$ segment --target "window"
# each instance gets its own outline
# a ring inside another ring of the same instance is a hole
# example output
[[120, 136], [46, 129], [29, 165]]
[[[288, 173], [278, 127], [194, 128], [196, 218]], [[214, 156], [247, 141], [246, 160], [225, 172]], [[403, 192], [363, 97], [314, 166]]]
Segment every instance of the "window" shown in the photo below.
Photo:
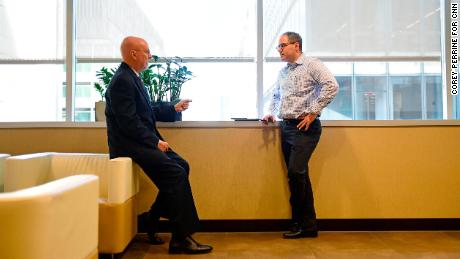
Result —
[[[94, 103], [101, 98], [93, 87], [97, 72], [102, 66], [115, 67], [120, 63], [119, 44], [126, 35], [142, 36], [149, 42], [152, 53], [162, 57], [181, 56], [196, 77], [185, 83], [181, 97], [193, 99], [190, 109], [183, 114], [183, 120], [201, 121], [206, 120], [224, 121], [234, 117], [259, 117], [267, 112], [273, 86], [279, 71], [285, 64], [280, 62], [276, 48], [280, 34], [286, 31], [298, 31], [303, 37], [303, 49], [306, 55], [319, 57], [335, 75], [340, 87], [338, 95], [322, 114], [322, 119], [339, 120], [394, 120], [444, 119], [446, 93], [443, 92], [441, 49], [442, 1], [436, 0], [284, 0], [180, 0], [160, 1], [142, 0], [124, 1], [98, 0], [75, 0], [76, 34], [75, 48], [76, 58], [75, 91], [72, 96], [66, 96], [65, 42], [67, 1], [60, 0], [28, 2], [25, 9], [23, 1], [3, 0], [0, 9], [0, 121], [65, 121], [65, 104], [71, 101], [75, 109], [75, 121], [94, 121]], [[460, 118], [458, 96], [453, 98], [454, 118]], [[263, 24], [258, 24], [257, 14], [260, 7], [263, 12]], [[258, 102], [263, 102], [262, 108], [257, 106]]]
[[0, 121], [8, 121], [12, 122], [25, 121], [63, 121], [62, 107], [65, 107], [65, 99], [61, 99], [62, 93], [60, 86], [65, 78], [62, 65], [42, 64], [11, 64], [7, 65], [0, 65]]
[[61, 87], [65, 77], [63, 62], [65, 49], [64, 32], [64, 1], [60, 0], [50, 1], [28, 1], [25, 9], [24, 1], [8, 0], [3, 0], [0, 8], [0, 121], [62, 121], [62, 109], [65, 105], [61, 99]]
[[[307, 55], [320, 57], [334, 74], [340, 86], [339, 93], [330, 105], [323, 111], [322, 118], [341, 120], [351, 119], [360, 120], [413, 119], [442, 119], [441, 40], [440, 0], [410, 0], [406, 1], [386, 0], [334, 0], [286, 1], [264, 0], [264, 53], [267, 63], [277, 63], [279, 59], [275, 48], [280, 34], [286, 31], [295, 31], [300, 33], [303, 39], [303, 51]], [[264, 92], [270, 92], [274, 79], [264, 75]], [[264, 73], [275, 73], [270, 70], [264, 70]], [[264, 94], [264, 98], [272, 96]], [[263, 102], [268, 105], [268, 99]]]
[[338, 83], [340, 87], [340, 92], [334, 99], [323, 111], [321, 115], [321, 119], [342, 120], [351, 120], [353, 117], [353, 105], [352, 101], [353, 91], [353, 63], [349, 62], [326, 62], [325, 64], [331, 71], [335, 76]]
[[459, 95], [455, 95], [457, 96], [454, 96], [453, 100], [454, 104], [454, 118], [456, 119], [460, 119], [460, 99]]
[[[92, 85], [95, 80], [95, 71], [103, 67], [96, 64], [88, 64], [95, 59], [109, 61], [120, 59], [119, 46], [123, 38], [130, 34], [145, 38], [149, 42], [151, 53], [163, 57], [179, 56], [187, 60], [186, 65], [197, 76], [184, 84], [181, 97], [193, 99], [192, 107], [183, 114], [183, 120], [228, 120], [232, 117], [257, 116], [256, 101], [256, 69], [255, 65], [256, 41], [256, 1], [240, 0], [212, 1], [207, 0], [183, 1], [179, 0], [163, 1], [140, 0], [134, 1], [97, 1], [84, 0], [78, 1], [77, 14], [77, 49], [78, 67], [84, 65], [92, 68], [89, 70], [77, 72], [76, 82], [88, 82]], [[91, 96], [85, 106], [75, 106], [81, 108], [93, 107], [98, 98], [97, 94]], [[110, 67], [116, 67], [120, 62], [110, 63]], [[226, 62], [230, 57], [232, 62]], [[111, 33], [99, 33], [102, 31]]]
[[388, 119], [388, 110], [387, 106], [388, 102], [387, 79], [385, 76], [373, 75], [360, 75], [356, 77], [356, 118], [359, 120], [381, 120]]
[[212, 121], [229, 120], [233, 117], [248, 117], [252, 118], [257, 117], [256, 101], [256, 67], [253, 62], [247, 63], [234, 62], [230, 63], [220, 62], [218, 63], [207, 62], [203, 63], [193, 63], [188, 65], [189, 69], [197, 76], [185, 84], [182, 90], [182, 96], [185, 96], [193, 100], [190, 109], [183, 113], [183, 120], [198, 121]]

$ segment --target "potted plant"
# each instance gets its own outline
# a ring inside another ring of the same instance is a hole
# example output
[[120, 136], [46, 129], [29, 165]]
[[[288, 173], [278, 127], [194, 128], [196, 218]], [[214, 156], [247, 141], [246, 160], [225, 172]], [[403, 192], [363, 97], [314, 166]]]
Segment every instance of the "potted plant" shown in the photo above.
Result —
[[[160, 59], [157, 55], [152, 57], [154, 63], [148, 66], [148, 68], [140, 74], [142, 80], [148, 91], [152, 101], [153, 105], [157, 105], [160, 106], [166, 103], [177, 103], [180, 99], [180, 94], [184, 83], [193, 78], [193, 73], [183, 64], [183, 60], [179, 57], [169, 58], [164, 58], [164, 64], [160, 63]], [[175, 120], [181, 120], [183, 115], [179, 112], [176, 116]]]
[[[171, 103], [175, 104], [180, 101], [180, 94], [184, 83], [194, 77], [192, 72], [188, 70], [188, 68], [182, 64], [183, 60], [179, 57], [169, 58], [164, 58], [164, 63], [160, 63], [160, 58], [154, 55], [152, 58], [154, 63], [150, 64], [147, 69], [140, 73], [140, 76], [150, 96], [153, 105], [159, 106]], [[101, 101], [96, 102], [95, 107], [96, 117], [96, 121], [105, 121], [105, 92], [117, 68], [111, 68], [103, 67], [98, 71], [96, 71], [96, 76], [99, 81], [94, 83], [94, 87], [101, 97]], [[176, 115], [175, 120], [181, 120], [183, 115], [179, 112]]]
[[105, 121], [105, 100], [104, 102], [105, 97], [105, 93], [110, 82], [116, 70], [116, 68], [112, 68], [110, 69], [104, 66], [98, 71], [96, 71], [96, 76], [99, 81], [94, 83], [94, 87], [96, 91], [100, 94], [101, 98], [101, 100], [95, 103], [95, 120], [98, 121]]

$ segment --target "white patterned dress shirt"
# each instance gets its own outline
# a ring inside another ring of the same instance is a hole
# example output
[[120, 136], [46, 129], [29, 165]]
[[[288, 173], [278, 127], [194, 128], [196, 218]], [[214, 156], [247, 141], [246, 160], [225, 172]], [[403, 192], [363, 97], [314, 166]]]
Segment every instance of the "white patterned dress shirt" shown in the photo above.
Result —
[[284, 119], [296, 119], [304, 116], [308, 114], [316, 114], [320, 115], [321, 111], [331, 102], [338, 92], [338, 84], [334, 76], [324, 64], [318, 58], [306, 57], [303, 53], [294, 64], [288, 63], [279, 73], [277, 81], [274, 88], [269, 111], [273, 115], [277, 114], [278, 117]]

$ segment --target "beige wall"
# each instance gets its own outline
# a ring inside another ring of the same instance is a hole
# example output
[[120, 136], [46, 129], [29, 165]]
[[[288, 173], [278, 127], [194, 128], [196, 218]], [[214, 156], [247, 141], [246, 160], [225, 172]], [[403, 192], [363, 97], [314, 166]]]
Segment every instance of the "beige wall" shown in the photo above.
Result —
[[[322, 138], [310, 164], [310, 173], [315, 194], [318, 218], [460, 218], [460, 126], [416, 126], [411, 127], [325, 127]], [[279, 145], [278, 128], [161, 128], [161, 132], [174, 149], [191, 163], [191, 183], [200, 217], [204, 219], [274, 219], [289, 218], [288, 189]], [[105, 128], [44, 128], [20, 129], [0, 129], [0, 153], [18, 154], [47, 151], [70, 152], [107, 152]], [[154, 196], [152, 191], [145, 189], [148, 184], [144, 182], [140, 198], [140, 210], [146, 210]]]

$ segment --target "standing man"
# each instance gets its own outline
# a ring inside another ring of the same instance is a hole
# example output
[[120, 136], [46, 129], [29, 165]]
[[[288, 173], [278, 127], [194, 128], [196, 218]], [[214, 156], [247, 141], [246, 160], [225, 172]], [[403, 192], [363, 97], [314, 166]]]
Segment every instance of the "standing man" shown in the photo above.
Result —
[[199, 221], [192, 194], [188, 177], [189, 171], [189, 164], [171, 149], [169, 144], [163, 139], [156, 127], [156, 119], [171, 120], [176, 113], [187, 109], [191, 100], [183, 100], [176, 104], [164, 107], [153, 107], [145, 87], [139, 77], [139, 73], [146, 69], [151, 56], [148, 44], [144, 39], [130, 36], [123, 40], [120, 48], [123, 61], [114, 75], [106, 92], [106, 118], [109, 150], [111, 158], [120, 157], [130, 157], [139, 165], [159, 189], [159, 193], [149, 212], [150, 223], [148, 233], [151, 242], [155, 244], [165, 243], [156, 234], [156, 226], [160, 217], [168, 218], [172, 226], [172, 236], [169, 246], [169, 253], [207, 253], [213, 250], [211, 246], [198, 244], [191, 236], [198, 229]]
[[278, 117], [284, 120], [280, 122], [282, 150], [288, 171], [289, 187], [291, 193], [290, 200], [292, 216], [292, 230], [283, 234], [284, 238], [290, 239], [308, 237], [317, 237], [317, 226], [314, 205], [313, 193], [309, 176], [308, 162], [319, 141], [322, 129], [319, 117], [321, 112], [332, 100], [338, 92], [338, 83], [332, 74], [320, 60], [305, 56], [302, 51], [302, 39], [298, 33], [292, 32], [286, 32], [280, 36], [277, 48], [282, 61], [288, 62], [286, 66], [280, 71], [273, 94], [270, 106], [270, 113], [262, 119], [266, 123], [275, 121], [274, 114], [278, 113]]

